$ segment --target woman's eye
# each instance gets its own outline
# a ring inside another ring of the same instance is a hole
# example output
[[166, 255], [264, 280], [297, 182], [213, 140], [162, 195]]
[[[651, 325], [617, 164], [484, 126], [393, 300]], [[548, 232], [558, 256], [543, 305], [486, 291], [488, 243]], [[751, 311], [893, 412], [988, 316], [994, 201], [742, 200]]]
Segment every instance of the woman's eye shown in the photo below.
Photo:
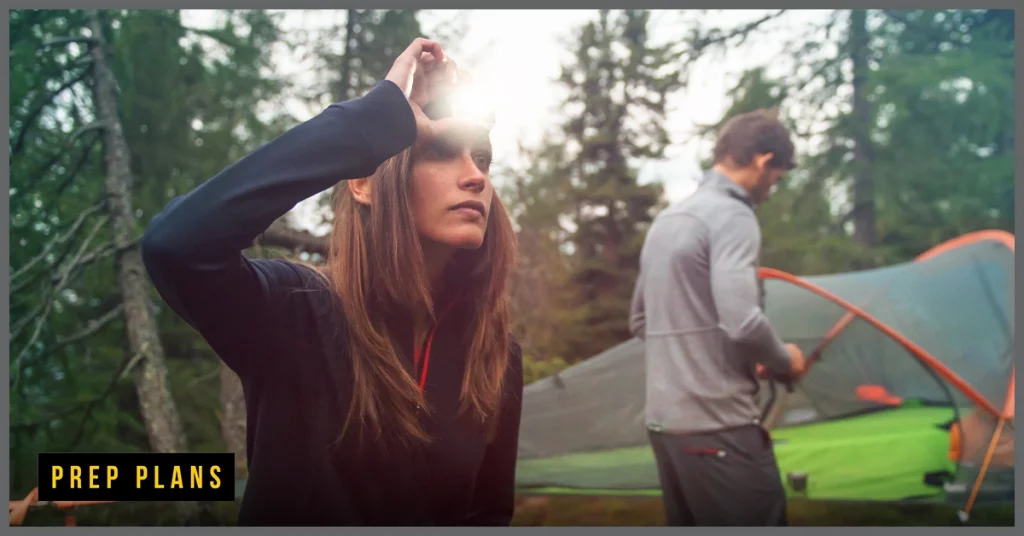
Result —
[[426, 145], [423, 152], [428, 157], [434, 159], [445, 159], [452, 158], [454, 155], [453, 151], [443, 144], [437, 143], [431, 143]]
[[474, 161], [481, 171], [488, 171], [492, 158], [490, 154], [486, 152], [478, 152], [473, 155]]

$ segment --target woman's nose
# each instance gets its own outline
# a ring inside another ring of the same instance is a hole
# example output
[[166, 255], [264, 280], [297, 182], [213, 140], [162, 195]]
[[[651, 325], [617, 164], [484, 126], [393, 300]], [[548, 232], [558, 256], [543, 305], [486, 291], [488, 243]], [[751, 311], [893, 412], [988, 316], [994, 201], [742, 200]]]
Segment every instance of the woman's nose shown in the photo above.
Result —
[[459, 184], [460, 188], [479, 192], [485, 188], [488, 180], [487, 176], [480, 168], [474, 160], [472, 156], [468, 154], [459, 159]]

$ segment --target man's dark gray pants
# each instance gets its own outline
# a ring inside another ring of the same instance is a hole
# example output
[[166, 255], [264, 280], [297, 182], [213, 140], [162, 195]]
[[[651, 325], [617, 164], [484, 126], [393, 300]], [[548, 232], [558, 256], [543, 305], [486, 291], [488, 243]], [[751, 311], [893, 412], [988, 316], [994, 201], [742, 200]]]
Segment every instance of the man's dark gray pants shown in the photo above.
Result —
[[678, 435], [648, 431], [657, 463], [665, 507], [667, 526], [788, 526], [785, 493], [769, 435], [761, 426], [752, 425], [707, 433]]

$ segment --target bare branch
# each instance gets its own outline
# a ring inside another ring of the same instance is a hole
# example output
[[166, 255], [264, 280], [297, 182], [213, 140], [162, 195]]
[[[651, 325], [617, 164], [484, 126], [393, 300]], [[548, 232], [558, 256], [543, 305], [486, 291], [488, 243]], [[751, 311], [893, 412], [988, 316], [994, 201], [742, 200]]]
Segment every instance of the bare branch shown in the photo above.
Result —
[[293, 251], [298, 250], [327, 255], [329, 248], [329, 243], [326, 237], [317, 236], [307, 232], [289, 228], [280, 222], [275, 222], [262, 236], [258, 243], [264, 246], [285, 248]]
[[91, 399], [79, 404], [70, 407], [46, 417], [32, 421], [10, 425], [12, 429], [19, 430], [32, 429], [69, 416], [83, 410], [86, 412], [79, 424], [75, 437], [67, 451], [77, 444], [81, 437], [85, 423], [95, 406], [104, 400], [112, 393], [118, 382], [125, 378], [144, 357], [144, 353], [140, 352], [125, 361], [123, 365], [117, 369], [103, 392]]
[[224, 33], [214, 30], [210, 30], [190, 27], [179, 23], [178, 25], [184, 31], [195, 34], [202, 37], [206, 37], [214, 40], [223, 45], [233, 48], [239, 46], [239, 42], [226, 38]]
[[219, 367], [210, 373], [194, 378], [186, 385], [185, 389], [190, 390], [200, 383], [219, 377], [221, 371]]
[[26, 191], [32, 190], [35, 186], [45, 175], [52, 166], [57, 163], [66, 152], [80, 137], [89, 132], [96, 131], [101, 131], [106, 126], [100, 122], [96, 122], [85, 126], [74, 132], [70, 138], [65, 142], [63, 147], [44, 164], [33, 173], [24, 191], [19, 189], [18, 193], [21, 194]]
[[119, 248], [112, 242], [106, 244], [98, 247], [89, 253], [80, 258], [75, 264], [74, 268], [81, 268], [91, 263], [122, 251], [126, 251], [135, 247], [141, 243], [141, 237], [132, 240]]
[[57, 342], [52, 346], [44, 350], [39, 357], [40, 360], [44, 359], [64, 347], [87, 338], [96, 333], [119, 316], [123, 310], [123, 304], [119, 304], [110, 311], [99, 318], [90, 321], [86, 328], [67, 338], [58, 338]]
[[69, 279], [72, 272], [84, 267], [91, 263], [109, 256], [115, 253], [128, 250], [137, 246], [141, 242], [141, 238], [137, 238], [119, 248], [112, 242], [105, 243], [104, 245], [98, 246], [88, 253], [80, 256], [64, 269], [67, 273], [64, 279]]
[[[63, 235], [58, 237], [46, 244], [41, 252], [24, 266], [9, 277], [12, 281], [22, 276], [50, 253], [55, 246], [65, 243], [75, 234], [88, 217], [94, 214], [103, 208], [103, 204], [99, 203], [87, 209], [81, 213], [68, 231]], [[12, 290], [13, 294], [17, 290]]]
[[[12, 366], [14, 377], [12, 388], [19, 386], [21, 375], [21, 365], [32, 346], [36, 343], [51, 309], [59, 294], [67, 284], [76, 268], [80, 265], [80, 261], [93, 238], [105, 224], [108, 218], [104, 216], [93, 228], [70, 263], [54, 277], [55, 284], [46, 297], [43, 304], [37, 306], [36, 310], [42, 309], [41, 314], [28, 316], [29, 321], [34, 318], [36, 324], [31, 337], [19, 353]], [[10, 341], [14, 341], [28, 322], [22, 324], [13, 331]]]
[[[36, 311], [43, 310], [37, 314], [35, 312], [27, 318], [36, 320], [35, 328], [30, 339], [21, 350], [12, 365], [13, 382], [11, 386], [13, 390], [19, 386], [21, 375], [21, 363], [29, 350], [36, 342], [41, 332], [42, 328], [55, 301], [52, 297], [47, 299], [36, 308]], [[11, 337], [12, 342], [28, 324], [28, 322], [24, 322]]]
[[90, 55], [86, 55], [76, 58], [66, 65], [69, 67], [90, 66], [93, 64], [93, 59]]
[[712, 46], [725, 45], [730, 41], [737, 38], [740, 43], [746, 40], [747, 36], [762, 25], [783, 15], [788, 10], [782, 9], [744, 25], [735, 28], [728, 32], [722, 32], [718, 29], [713, 29], [706, 34], [698, 37], [690, 45], [697, 50], [697, 54]]
[[[35, 284], [43, 277], [47, 274], [52, 272], [52, 268], [51, 270], [38, 270], [32, 275], [27, 277], [19, 282], [11, 291], [11, 296], [19, 292], [30, 285]], [[50, 268], [63, 264], [72, 252], [73, 247], [67, 247], [62, 250], [52, 262], [48, 263], [48, 268]]]
[[25, 141], [28, 133], [39, 116], [57, 97], [72, 86], [84, 80], [91, 70], [91, 67], [87, 67], [53, 91], [49, 93], [37, 102], [33, 109], [29, 112], [23, 121], [22, 126], [18, 133], [14, 147], [11, 151], [11, 159], [17, 156], [23, 151]]
[[93, 152], [93, 149], [98, 145], [101, 138], [100, 136], [95, 136], [90, 141], [76, 163], [72, 168], [64, 182], [57, 188], [56, 193], [57, 196], [62, 195], [65, 189], [72, 183], [89, 159]]
[[70, 451], [78, 444], [84, 432], [85, 425], [97, 405], [111, 394], [119, 381], [125, 378], [146, 355], [148, 349], [144, 346], [142, 350], [131, 358], [118, 373], [113, 376], [104, 392], [86, 404], [84, 408], [85, 413], [79, 423], [79, 425], [74, 437], [70, 442], [66, 450]]
[[43, 42], [40, 50], [53, 47], [75, 43], [91, 46], [97, 42], [94, 38], [83, 36], [68, 36], [64, 37], [52, 38]]

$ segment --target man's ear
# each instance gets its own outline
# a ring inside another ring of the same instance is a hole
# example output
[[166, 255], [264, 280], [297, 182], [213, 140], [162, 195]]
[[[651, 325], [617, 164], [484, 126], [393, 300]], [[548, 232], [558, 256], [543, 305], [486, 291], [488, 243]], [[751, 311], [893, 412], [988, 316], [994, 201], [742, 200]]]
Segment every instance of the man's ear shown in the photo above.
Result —
[[759, 172], [763, 172], [767, 167], [768, 164], [775, 155], [772, 153], [764, 153], [755, 155], [753, 159], [753, 163], [755, 167]]
[[347, 186], [351, 192], [355, 200], [359, 203], [365, 205], [369, 205], [371, 197], [371, 182], [369, 178], [363, 178], [359, 179], [352, 179], [347, 181]]

